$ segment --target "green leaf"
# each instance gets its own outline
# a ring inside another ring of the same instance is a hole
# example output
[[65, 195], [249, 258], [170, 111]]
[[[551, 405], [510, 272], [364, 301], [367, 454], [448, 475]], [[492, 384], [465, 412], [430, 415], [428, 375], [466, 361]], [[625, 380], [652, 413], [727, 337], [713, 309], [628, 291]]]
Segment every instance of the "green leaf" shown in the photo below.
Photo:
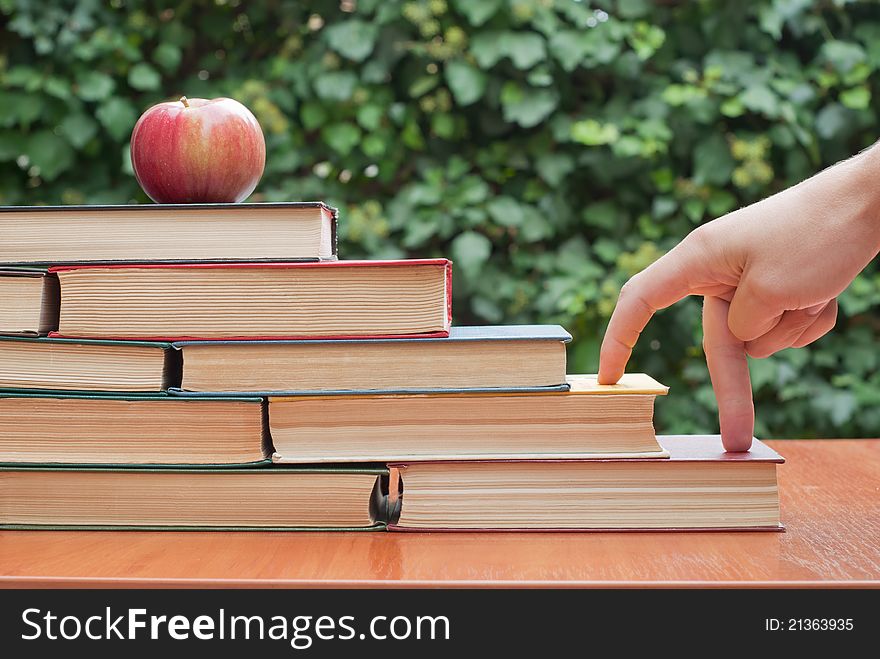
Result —
[[452, 241], [450, 250], [455, 264], [463, 271], [467, 273], [474, 273], [487, 262], [492, 250], [492, 244], [486, 236], [473, 231], [468, 231], [460, 234]]
[[628, 39], [631, 46], [640, 60], [647, 60], [665, 43], [666, 35], [664, 30], [660, 27], [643, 21], [638, 21], [633, 27]]
[[323, 31], [328, 44], [332, 49], [347, 58], [359, 62], [364, 60], [373, 52], [378, 33], [378, 26], [372, 23], [368, 23], [358, 19], [351, 19], [344, 22], [331, 25]]
[[0, 126], [10, 127], [17, 124], [27, 126], [40, 117], [45, 106], [43, 99], [39, 95], [20, 92], [10, 92], [0, 89]]
[[619, 138], [619, 129], [613, 124], [609, 123], [603, 124], [593, 119], [588, 119], [575, 122], [571, 128], [571, 136], [574, 141], [590, 146], [595, 146], [613, 143]]
[[784, 20], [782, 15], [773, 4], [767, 4], [760, 7], [758, 11], [759, 23], [762, 30], [778, 41], [781, 37]]
[[867, 55], [864, 49], [858, 44], [839, 40], [833, 40], [824, 43], [821, 49], [821, 54], [825, 60], [833, 66], [838, 71], [842, 73], [846, 73], [867, 59]]
[[707, 206], [710, 213], [713, 217], [719, 217], [731, 211], [736, 207], [737, 203], [736, 197], [726, 190], [714, 190], [710, 195]]
[[685, 84], [670, 84], [664, 90], [662, 94], [663, 100], [670, 105], [675, 106], [681, 106], [696, 100], [702, 99], [707, 96], [706, 90], [695, 85]]
[[14, 160], [24, 153], [25, 149], [25, 143], [26, 139], [23, 135], [17, 132], [4, 132], [0, 133], [0, 162], [6, 162]]
[[321, 132], [322, 139], [335, 151], [343, 155], [348, 155], [360, 141], [361, 137], [361, 130], [356, 126], [349, 123], [339, 123], [326, 126]]
[[509, 47], [508, 54], [516, 67], [520, 69], [527, 69], [546, 59], [546, 50], [545, 41], [542, 36], [535, 33], [517, 33], [515, 37], [516, 44]]
[[158, 72], [152, 67], [145, 63], [140, 63], [131, 68], [128, 75], [128, 79], [129, 85], [135, 89], [142, 91], [154, 91], [159, 89], [161, 85], [161, 78]]
[[384, 113], [382, 106], [378, 105], [369, 104], [360, 107], [357, 111], [357, 121], [364, 129], [372, 131], [377, 129], [381, 124]]
[[558, 95], [556, 90], [523, 88], [512, 82], [507, 82], [502, 89], [501, 98], [504, 120], [516, 123], [525, 128], [530, 128], [539, 124], [555, 110], [558, 104]]
[[157, 46], [152, 55], [153, 61], [164, 70], [169, 73], [175, 72], [179, 67], [182, 57], [181, 49], [177, 45], [167, 42], [163, 42]]
[[482, 25], [490, 18], [496, 14], [502, 3], [502, 0], [453, 0], [453, 4], [457, 12], [465, 16], [470, 24], [474, 26], [478, 26]]
[[546, 48], [544, 39], [539, 34], [531, 32], [489, 31], [477, 34], [472, 40], [470, 51], [482, 69], [488, 69], [505, 57], [509, 57], [518, 69], [527, 69], [542, 61], [546, 58]]
[[542, 154], [537, 160], [535, 164], [536, 169], [541, 177], [550, 185], [555, 187], [562, 183], [566, 176], [574, 170], [575, 166], [574, 159], [567, 154], [550, 152]]
[[774, 356], [768, 359], [748, 360], [751, 380], [754, 391], [759, 391], [764, 387], [768, 385], [772, 385], [776, 382], [778, 369], [777, 360]]
[[63, 119], [59, 127], [62, 135], [77, 149], [82, 149], [96, 134], [98, 130], [98, 125], [90, 116], [80, 113], [69, 115]]
[[385, 154], [387, 147], [385, 140], [374, 134], [368, 134], [363, 140], [361, 144], [361, 149], [364, 153], [366, 155], [372, 158], [378, 158]]
[[42, 56], [47, 55], [53, 51], [55, 42], [44, 35], [39, 35], [34, 40], [34, 49], [37, 54]]
[[0, 89], [0, 126], [12, 126], [17, 124], [21, 126], [28, 126], [42, 115], [46, 103], [39, 95], [21, 92], [6, 92]]
[[832, 139], [846, 128], [851, 118], [850, 112], [840, 104], [832, 103], [823, 108], [816, 117], [816, 130], [820, 137], [824, 139]]
[[534, 87], [548, 87], [556, 83], [549, 66], [542, 65], [531, 69], [526, 77], [528, 84]]
[[622, 33], [605, 28], [589, 30], [584, 37], [583, 47], [585, 51], [583, 65], [588, 66], [611, 64], [619, 55], [623, 47]]
[[675, 199], [663, 196], [658, 196], [654, 198], [652, 205], [652, 215], [657, 219], [663, 219], [669, 216], [677, 209], [678, 205]]
[[589, 33], [573, 30], [561, 30], [551, 35], [549, 41], [549, 50], [565, 71], [571, 72], [581, 63], [589, 51], [590, 47]]
[[[589, 204], [582, 212], [582, 216], [585, 222], [590, 226], [602, 229], [606, 231], [612, 231], [618, 228], [620, 223], [620, 212], [617, 205], [611, 201], [601, 201]], [[620, 250], [620, 246], [615, 246], [615, 256]]]
[[727, 117], [733, 118], [741, 116], [745, 111], [744, 105], [739, 97], [733, 97], [725, 100], [720, 106], [720, 110], [723, 115]]
[[854, 110], [863, 110], [869, 107], [871, 99], [871, 90], [866, 86], [860, 86], [845, 91], [840, 94], [839, 99], [844, 106]]
[[479, 317], [491, 323], [500, 324], [504, 318], [504, 313], [495, 302], [483, 297], [477, 297], [472, 300], [471, 305], [474, 313]]
[[407, 147], [417, 151], [422, 151], [425, 147], [425, 141], [418, 123], [413, 119], [408, 119], [404, 126], [401, 135], [403, 142]]
[[825, 390], [815, 400], [815, 404], [817, 408], [830, 415], [831, 422], [836, 426], [840, 426], [850, 420], [858, 407], [858, 403], [853, 393], [848, 391], [843, 391]]
[[115, 89], [115, 82], [109, 75], [96, 71], [90, 71], [77, 77], [77, 93], [80, 98], [86, 101], [99, 101], [108, 98]]
[[694, 198], [686, 200], [682, 205], [685, 215], [695, 224], [699, 223], [705, 213], [706, 205], [702, 200]]
[[506, 33], [492, 32], [483, 32], [475, 35], [471, 41], [470, 52], [474, 57], [479, 67], [484, 70], [489, 69], [507, 55], [507, 49], [505, 38]]
[[454, 119], [451, 115], [438, 113], [431, 116], [431, 128], [433, 133], [440, 138], [449, 140], [454, 137], [455, 131], [455, 123]]
[[73, 165], [75, 159], [73, 150], [66, 140], [56, 135], [51, 131], [45, 130], [36, 133], [28, 139], [26, 146], [26, 152], [30, 160], [31, 165], [39, 168], [39, 176], [47, 181], [51, 181], [58, 177], [61, 173]]
[[300, 112], [300, 118], [305, 128], [310, 131], [318, 128], [326, 122], [328, 117], [327, 113], [323, 106], [316, 103], [307, 102], [302, 105]]
[[121, 171], [125, 174], [133, 177], [135, 176], [132, 162], [131, 161], [131, 147], [130, 143], [125, 143], [121, 151]]
[[621, 17], [629, 19], [642, 17], [650, 13], [652, 6], [651, 0], [617, 0], [617, 8]]
[[754, 112], [759, 113], [771, 118], [779, 116], [779, 98], [767, 87], [763, 85], [755, 85], [750, 87], [739, 96], [740, 100], [745, 107]]
[[541, 214], [534, 208], [530, 206], [524, 206], [523, 209], [525, 220], [520, 232], [521, 240], [526, 243], [530, 243], [544, 240], [554, 235], [555, 231], [555, 227]]
[[131, 103], [119, 97], [114, 97], [102, 104], [95, 113], [100, 122], [115, 140], [120, 141], [129, 137], [137, 119], [138, 115]]
[[45, 82], [43, 86], [45, 92], [49, 95], [66, 101], [71, 98], [71, 88], [70, 83], [68, 80], [55, 76], [51, 76], [45, 79]]
[[319, 97], [325, 100], [342, 102], [349, 100], [352, 96], [358, 81], [356, 75], [350, 71], [335, 71], [331, 72], [323, 73], [313, 81], [315, 91]]
[[487, 209], [491, 217], [497, 224], [508, 227], [515, 227], [520, 226], [524, 223], [525, 215], [521, 206], [516, 200], [511, 197], [505, 196], [495, 197], [488, 205]]
[[436, 88], [440, 82], [440, 78], [436, 75], [427, 75], [417, 78], [410, 86], [408, 92], [410, 97], [415, 98], [419, 98]]
[[31, 88], [28, 90], [33, 91], [34, 84], [39, 82], [42, 76], [41, 72], [34, 67], [18, 65], [11, 68], [6, 71], [3, 77], [4, 87], [10, 87]]
[[628, 158], [645, 155], [650, 155], [651, 147], [650, 143], [632, 135], [623, 135], [611, 144], [614, 155], [624, 158]]
[[485, 91], [487, 83], [487, 78], [486, 74], [462, 61], [456, 60], [448, 62], [444, 70], [447, 83], [458, 105], [463, 106], [471, 105], [482, 97]]
[[702, 140], [696, 147], [694, 151], [694, 182], [699, 185], [706, 185], [723, 186], [729, 183], [731, 175], [736, 164], [730, 152], [729, 145], [722, 135], [716, 133]]

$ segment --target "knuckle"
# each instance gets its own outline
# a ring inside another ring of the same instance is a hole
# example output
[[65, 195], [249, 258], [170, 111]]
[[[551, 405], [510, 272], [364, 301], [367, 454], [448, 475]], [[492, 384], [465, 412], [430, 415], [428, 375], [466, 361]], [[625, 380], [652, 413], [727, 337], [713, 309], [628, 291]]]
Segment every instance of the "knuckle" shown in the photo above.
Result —
[[722, 400], [728, 412], [747, 412], [753, 409], [754, 403], [752, 397], [740, 396], [733, 396], [731, 397], [724, 397]]
[[637, 295], [639, 284], [638, 274], [636, 274], [623, 284], [618, 295], [622, 299], [629, 299]]
[[622, 287], [619, 294], [619, 300], [623, 300], [627, 305], [639, 307], [651, 314], [655, 311], [644, 297], [643, 292], [643, 284], [644, 280], [642, 273], [638, 273], [629, 279]]
[[704, 353], [708, 356], [724, 359], [730, 361], [744, 358], [746, 353], [742, 343], [707, 339], [704, 336], [703, 343]]
[[682, 242], [689, 248], [702, 252], [708, 251], [712, 243], [711, 235], [711, 228], [707, 225], [703, 225], [698, 227], [689, 233]]

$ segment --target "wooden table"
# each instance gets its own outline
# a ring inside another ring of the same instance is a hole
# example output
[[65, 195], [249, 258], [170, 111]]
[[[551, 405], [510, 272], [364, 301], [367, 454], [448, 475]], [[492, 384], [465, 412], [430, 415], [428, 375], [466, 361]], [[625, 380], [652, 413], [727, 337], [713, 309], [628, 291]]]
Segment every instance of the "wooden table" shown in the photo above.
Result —
[[826, 587], [880, 586], [880, 440], [770, 441], [788, 460], [779, 470], [782, 514], [787, 533], [651, 533], [537, 534], [245, 533], [61, 532], [0, 532], [0, 587], [368, 587], [482, 586], [623, 587], [667, 586]]

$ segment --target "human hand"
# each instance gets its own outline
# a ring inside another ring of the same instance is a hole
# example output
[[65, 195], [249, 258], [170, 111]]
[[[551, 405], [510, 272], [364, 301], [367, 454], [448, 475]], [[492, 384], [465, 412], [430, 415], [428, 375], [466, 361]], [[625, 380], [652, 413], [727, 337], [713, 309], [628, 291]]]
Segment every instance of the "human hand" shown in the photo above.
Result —
[[602, 343], [598, 379], [603, 384], [615, 384], [621, 377], [640, 334], [654, 313], [689, 295], [704, 295], [703, 322], [705, 355], [718, 406], [723, 444], [728, 451], [749, 450], [755, 423], [747, 356], [763, 358], [789, 347], [801, 347], [815, 341], [831, 330], [837, 319], [837, 297], [880, 250], [880, 151], [874, 147], [778, 194], [698, 227], [674, 248], [623, 286]]

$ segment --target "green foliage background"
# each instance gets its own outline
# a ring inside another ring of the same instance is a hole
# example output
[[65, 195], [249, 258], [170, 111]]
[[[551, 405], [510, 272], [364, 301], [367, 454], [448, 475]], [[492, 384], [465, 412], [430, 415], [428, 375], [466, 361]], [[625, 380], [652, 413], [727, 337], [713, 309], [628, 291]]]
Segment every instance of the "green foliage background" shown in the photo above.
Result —
[[[131, 128], [144, 108], [170, 97], [230, 95], [252, 108], [263, 126], [269, 150], [266, 172], [255, 200], [325, 199], [342, 209], [341, 248], [346, 257], [450, 256], [455, 259], [456, 323], [560, 322], [573, 332], [569, 372], [596, 371], [600, 338], [620, 285], [700, 224], [796, 182], [877, 140], [880, 55], [880, 8], [877, 3], [791, 0], [732, 1], [380, 0], [289, 2], [90, 0], [0, 0], [0, 204], [146, 202], [131, 173], [127, 146]], [[874, 264], [841, 296], [838, 329], [807, 350], [790, 350], [752, 364], [760, 436], [880, 436], [880, 384], [878, 343], [880, 276]], [[717, 429], [714, 402], [700, 347], [699, 300], [688, 300], [660, 314], [646, 331], [631, 364], [672, 385], [672, 395], [658, 405], [658, 428], [671, 433]]]

